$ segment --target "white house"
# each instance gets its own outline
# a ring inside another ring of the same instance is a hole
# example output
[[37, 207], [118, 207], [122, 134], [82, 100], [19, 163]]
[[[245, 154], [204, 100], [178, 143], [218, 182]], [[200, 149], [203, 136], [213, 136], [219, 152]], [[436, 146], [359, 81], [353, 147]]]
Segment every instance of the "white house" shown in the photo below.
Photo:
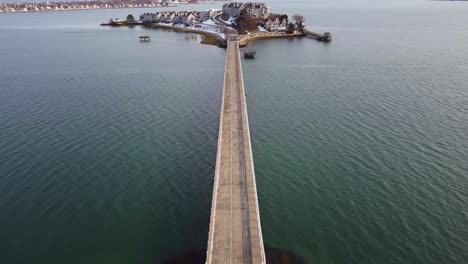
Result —
[[287, 24], [288, 26], [288, 21], [286, 17], [270, 17], [265, 21], [264, 26], [265, 29], [271, 31], [286, 30]]
[[272, 19], [268, 19], [265, 21], [264, 27], [266, 30], [270, 30], [275, 26], [273, 25], [274, 23]]
[[175, 16], [174, 21], [174, 22], [179, 23], [190, 23], [196, 21], [197, 18], [195, 13], [193, 12], [180, 12]]
[[159, 17], [160, 19], [161, 13], [159, 12], [157, 13], [145, 13], [140, 16], [140, 20], [144, 23], [150, 23], [159, 22]]
[[168, 23], [173, 22], [175, 17], [176, 17], [177, 14], [174, 12], [165, 12], [161, 15], [160, 20], [160, 21]]

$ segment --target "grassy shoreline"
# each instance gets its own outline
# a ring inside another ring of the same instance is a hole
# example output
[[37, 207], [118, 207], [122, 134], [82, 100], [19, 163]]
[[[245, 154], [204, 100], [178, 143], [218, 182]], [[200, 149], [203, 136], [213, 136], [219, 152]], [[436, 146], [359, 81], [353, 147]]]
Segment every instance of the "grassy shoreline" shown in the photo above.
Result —
[[283, 38], [290, 38], [301, 37], [304, 35], [300, 33], [294, 33], [290, 34], [284, 33], [286, 34], [276, 33], [255, 33], [251, 35], [241, 35], [241, 39], [239, 45], [242, 47], [248, 46], [251, 43], [258, 40], [274, 39]]

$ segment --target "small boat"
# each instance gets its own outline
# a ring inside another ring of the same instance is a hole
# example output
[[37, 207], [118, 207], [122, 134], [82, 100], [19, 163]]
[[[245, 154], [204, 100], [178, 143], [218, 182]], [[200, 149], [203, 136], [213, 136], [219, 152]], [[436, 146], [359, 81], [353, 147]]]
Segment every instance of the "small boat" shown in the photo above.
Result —
[[143, 36], [139, 36], [140, 41], [145, 42], [149, 42], [151, 38], [149, 37], [151, 36], [145, 36], [147, 35]]
[[247, 59], [254, 59], [256, 54], [256, 51], [246, 51], [248, 52], [244, 52], [244, 58]]

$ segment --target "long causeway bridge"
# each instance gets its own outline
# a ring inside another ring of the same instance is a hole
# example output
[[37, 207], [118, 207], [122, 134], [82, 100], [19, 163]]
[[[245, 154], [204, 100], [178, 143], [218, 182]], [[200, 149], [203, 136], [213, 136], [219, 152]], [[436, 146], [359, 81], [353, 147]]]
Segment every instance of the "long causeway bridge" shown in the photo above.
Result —
[[240, 56], [239, 43], [237, 36], [230, 36], [227, 43], [227, 50], [221, 114], [214, 185], [206, 263], [240, 264], [247, 264], [266, 263], [262, 235], [253, 162], [250, 136]]

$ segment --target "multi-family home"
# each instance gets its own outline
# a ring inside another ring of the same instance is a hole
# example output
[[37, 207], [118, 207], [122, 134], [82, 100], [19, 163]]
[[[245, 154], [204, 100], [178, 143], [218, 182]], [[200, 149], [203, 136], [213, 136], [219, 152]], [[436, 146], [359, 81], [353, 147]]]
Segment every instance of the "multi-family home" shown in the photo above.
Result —
[[169, 23], [173, 22], [175, 17], [176, 17], [177, 14], [174, 12], [164, 12], [164, 14], [160, 16], [160, 21], [164, 22]]
[[283, 17], [270, 17], [265, 21], [264, 26], [265, 29], [270, 31], [285, 30], [288, 24], [288, 22], [287, 18]]
[[144, 23], [151, 23], [158, 22], [159, 20], [160, 14], [158, 18], [158, 13], [145, 13], [141, 15], [140, 16], [140, 20]]

